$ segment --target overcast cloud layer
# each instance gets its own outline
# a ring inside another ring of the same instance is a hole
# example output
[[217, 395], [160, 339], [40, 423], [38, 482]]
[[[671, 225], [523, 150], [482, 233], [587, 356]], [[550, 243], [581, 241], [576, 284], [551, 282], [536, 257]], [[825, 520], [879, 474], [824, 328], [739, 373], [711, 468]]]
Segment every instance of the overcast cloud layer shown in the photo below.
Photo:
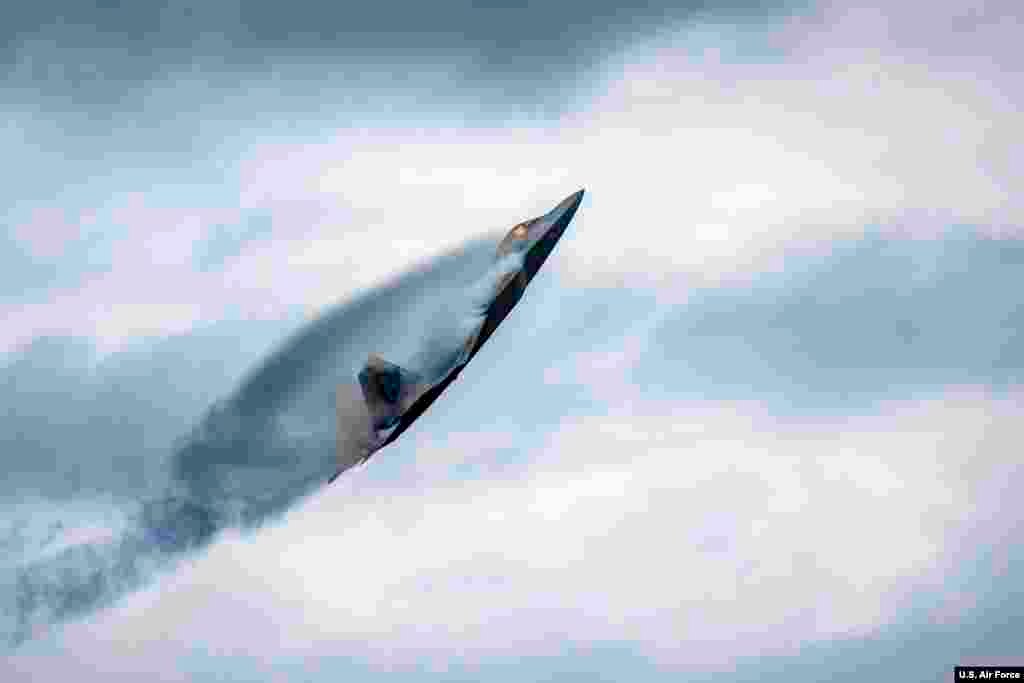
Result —
[[[735, 668], [738, 680], [820, 679], [865, 671], [935, 681], [959, 660], [1014, 655], [1019, 624], [1020, 487], [1022, 210], [1020, 9], [1008, 2], [853, 7], [828, 1], [784, 19], [651, 8], [620, 22], [599, 4], [586, 11], [565, 5], [543, 16], [508, 10], [499, 22], [443, 4], [431, 16], [394, 15], [394, 30], [373, 33], [385, 4], [348, 17], [353, 39], [340, 51], [322, 13], [193, 15], [154, 20], [142, 7], [89, 24], [75, 8], [57, 25], [26, 14], [12, 20], [4, 140], [19, 165], [2, 193], [7, 228], [0, 246], [4, 362], [5, 544], [31, 537], [43, 554], [124, 539], [136, 505], [190, 469], [211, 501], [230, 483], [272, 482], [257, 518], [291, 509], [280, 525], [251, 536], [234, 531], [154, 586], [53, 636], [30, 643], [0, 667], [5, 681], [81, 675], [232, 680], [371, 678], [436, 679], [441, 668], [467, 680], [593, 672], [618, 681]], [[458, 272], [469, 256], [435, 262], [438, 255], [535, 214], [582, 185], [589, 191], [576, 222], [519, 309], [448, 394], [401, 442], [297, 510], [292, 507], [329, 461], [250, 431], [220, 450], [187, 447], [218, 397], [266, 425], [302, 431], [330, 412], [329, 390], [380, 349], [438, 289], [378, 289], [394, 273], [423, 262]], [[65, 72], [32, 95], [36, 64], [86, 64], [93, 54], [102, 76], [95, 88]], [[370, 317], [340, 333], [328, 307], [359, 292]], [[609, 28], [566, 52], [563, 28], [583, 18]], [[154, 34], [152, 58], [113, 60], [112, 50]], [[194, 21], [215, 28], [192, 49], [181, 45]], [[298, 329], [313, 346], [277, 346]], [[404, 25], [438, 27], [412, 41]]]
[[560, 2], [543, 8], [508, 2], [472, 3], [459, 0], [440, 0], [427, 5], [400, 2], [348, 3], [306, 0], [289, 4], [225, 1], [214, 3], [188, 1], [169, 4], [146, 0], [126, 6], [54, 0], [16, 7], [7, 13], [0, 37], [2, 64], [9, 81], [75, 107], [115, 108], [123, 92], [174, 71], [195, 71], [207, 76], [242, 73], [273, 79], [291, 64], [331, 64], [351, 73], [408, 70], [409, 65], [426, 62], [456, 67], [450, 75], [465, 85], [514, 101], [527, 97], [548, 97], [558, 93], [558, 83], [598, 64], [608, 54], [641, 37], [706, 16], [729, 21], [753, 21], [783, 5], [734, 1], [710, 3], [703, 0], [646, 2], [628, 10], [605, 0], [580, 5]]

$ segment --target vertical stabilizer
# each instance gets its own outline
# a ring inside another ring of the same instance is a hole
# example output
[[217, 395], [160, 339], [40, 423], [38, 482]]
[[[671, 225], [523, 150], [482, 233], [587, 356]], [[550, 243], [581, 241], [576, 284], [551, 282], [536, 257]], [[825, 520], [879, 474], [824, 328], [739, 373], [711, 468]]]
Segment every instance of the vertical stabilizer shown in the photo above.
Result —
[[384, 359], [376, 354], [371, 354], [363, 368], [357, 375], [367, 407], [375, 430], [389, 429], [397, 424], [402, 414], [415, 399], [421, 389], [421, 382], [418, 375]]

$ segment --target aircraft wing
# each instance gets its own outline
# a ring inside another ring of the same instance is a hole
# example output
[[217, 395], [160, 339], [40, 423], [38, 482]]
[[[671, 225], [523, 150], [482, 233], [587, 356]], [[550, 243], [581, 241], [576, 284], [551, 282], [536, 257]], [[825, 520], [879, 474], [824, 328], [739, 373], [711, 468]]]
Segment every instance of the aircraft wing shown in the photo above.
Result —
[[[513, 253], [521, 255], [522, 266], [502, 278], [496, 295], [488, 306], [481, 326], [469, 340], [461, 358], [442, 379], [430, 385], [419, 383], [415, 374], [372, 355], [365, 368], [358, 375], [371, 420], [373, 435], [362, 448], [365, 452], [358, 462], [362, 462], [378, 450], [392, 443], [420, 417], [443, 393], [478, 352], [523, 296], [525, 289], [544, 263], [572, 220], [585, 193], [582, 189], [568, 197], [548, 213], [516, 225], [499, 244], [496, 256], [500, 258]], [[339, 470], [329, 481], [334, 481], [343, 471], [354, 464], [348, 456], [342, 458], [341, 447], [343, 426], [339, 423]]]

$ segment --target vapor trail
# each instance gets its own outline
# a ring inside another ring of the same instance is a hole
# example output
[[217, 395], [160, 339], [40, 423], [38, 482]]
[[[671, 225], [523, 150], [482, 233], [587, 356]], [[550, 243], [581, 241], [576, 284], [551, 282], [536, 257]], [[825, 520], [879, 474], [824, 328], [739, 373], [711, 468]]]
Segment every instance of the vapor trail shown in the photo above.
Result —
[[[68, 495], [66, 491], [10, 503], [12, 492], [2, 491], [0, 502], [0, 634], [14, 647], [67, 620], [84, 617], [140, 587], [190, 553], [200, 552], [225, 528], [255, 529], [283, 512], [327, 480], [335, 470], [335, 389], [339, 383], [350, 382], [369, 351], [410, 358], [426, 371], [450, 361], [452, 342], [479, 318], [488, 288], [510, 265], [492, 263], [494, 240], [480, 240], [337, 308], [306, 326], [260, 364], [227, 399], [215, 403], [187, 435], [161, 449], [160, 482], [127, 492]], [[79, 459], [84, 467], [90, 467], [89, 451], [106, 447], [99, 435], [86, 435], [80, 448], [60, 456]], [[428, 329], [427, 335], [409, 338], [408, 329]], [[73, 420], [73, 415], [53, 415], [53, 420]]]

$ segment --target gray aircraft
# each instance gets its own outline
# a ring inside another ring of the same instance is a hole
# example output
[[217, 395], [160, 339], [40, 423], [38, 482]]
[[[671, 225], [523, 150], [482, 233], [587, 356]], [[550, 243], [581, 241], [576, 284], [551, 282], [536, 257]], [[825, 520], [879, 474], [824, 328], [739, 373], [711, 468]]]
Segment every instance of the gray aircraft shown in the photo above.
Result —
[[343, 395], [343, 387], [339, 387], [337, 399], [337, 472], [330, 478], [331, 483], [344, 471], [363, 462], [377, 451], [392, 443], [436, 401], [487, 341], [523, 296], [525, 289], [544, 263], [570, 223], [580, 204], [585, 191], [580, 190], [568, 197], [546, 214], [517, 224], [499, 244], [494, 261], [504, 267], [496, 279], [490, 301], [482, 318], [455, 353], [451, 362], [433, 377], [401, 367], [373, 353], [357, 376], [363, 399], [362, 403], [352, 401]]

